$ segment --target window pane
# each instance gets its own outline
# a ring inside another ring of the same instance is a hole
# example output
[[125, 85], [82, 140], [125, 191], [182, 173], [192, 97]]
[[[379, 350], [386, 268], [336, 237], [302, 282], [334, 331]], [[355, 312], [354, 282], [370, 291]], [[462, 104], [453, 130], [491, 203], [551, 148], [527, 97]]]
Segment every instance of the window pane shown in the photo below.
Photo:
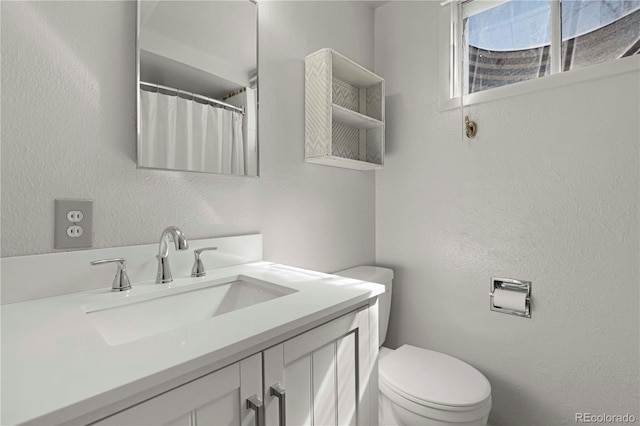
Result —
[[562, 0], [562, 51], [563, 71], [580, 68], [599, 63], [612, 61], [622, 57], [638, 54], [640, 50], [640, 0]]
[[[550, 73], [549, 54], [551, 29], [550, 24], [550, 0], [519, 0], [506, 2], [463, 19], [463, 55], [464, 59], [462, 80], [464, 84], [463, 93], [473, 93], [492, 88], [536, 78]], [[463, 16], [468, 14], [463, 10]]]

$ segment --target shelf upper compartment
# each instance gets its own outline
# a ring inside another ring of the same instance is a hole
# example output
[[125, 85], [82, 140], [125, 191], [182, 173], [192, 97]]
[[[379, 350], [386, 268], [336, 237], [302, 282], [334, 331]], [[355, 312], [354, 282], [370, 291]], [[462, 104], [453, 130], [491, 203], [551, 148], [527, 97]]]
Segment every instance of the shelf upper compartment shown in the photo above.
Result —
[[360, 129], [371, 129], [383, 126], [383, 122], [354, 111], [336, 104], [332, 104], [332, 120]]
[[328, 49], [321, 49], [321, 51], [327, 51], [332, 53], [332, 58], [333, 76], [350, 84], [356, 87], [364, 88], [380, 84], [383, 78], [381, 78], [369, 70], [350, 60], [334, 50]]

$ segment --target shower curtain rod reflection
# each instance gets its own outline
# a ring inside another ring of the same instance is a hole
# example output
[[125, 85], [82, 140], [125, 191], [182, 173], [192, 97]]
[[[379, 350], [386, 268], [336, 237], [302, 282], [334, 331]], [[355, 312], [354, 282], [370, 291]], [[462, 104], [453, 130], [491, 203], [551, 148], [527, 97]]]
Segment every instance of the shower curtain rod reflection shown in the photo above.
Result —
[[151, 83], [140, 81], [140, 85], [160, 89], [167, 91], [176, 92], [176, 94], [184, 94], [191, 97], [206, 101], [208, 103], [212, 103], [218, 106], [225, 108], [245, 114], [245, 110], [244, 107], [238, 107], [221, 101], [213, 98], [207, 97], [175, 88], [164, 86], [159, 84]]

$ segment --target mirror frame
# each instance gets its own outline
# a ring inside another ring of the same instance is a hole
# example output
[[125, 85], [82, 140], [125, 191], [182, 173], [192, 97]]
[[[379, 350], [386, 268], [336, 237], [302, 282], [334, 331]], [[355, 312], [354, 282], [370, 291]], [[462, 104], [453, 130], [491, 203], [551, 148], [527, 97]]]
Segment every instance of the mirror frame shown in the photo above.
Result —
[[[185, 172], [226, 176], [244, 178], [259, 178], [261, 170], [260, 159], [260, 93], [259, 86], [260, 82], [259, 73], [259, 18], [260, 10], [257, 0], [245, 0], [254, 4], [256, 8], [255, 18], [256, 34], [256, 69], [255, 73], [256, 79], [255, 89], [256, 107], [256, 175], [237, 175], [209, 172], [191, 170], [169, 169], [146, 167], [139, 166], [138, 160], [140, 156], [141, 132], [140, 116], [141, 114], [140, 91], [140, 73], [141, 69], [140, 54], [140, 37], [141, 29], [140, 16], [141, 0], [136, 0], [136, 14], [135, 58], [136, 72], [136, 114], [135, 118], [136, 124], [136, 157], [135, 159], [136, 169], [145, 170], [159, 170], [171, 172]], [[217, 0], [208, 0], [212, 2]]]

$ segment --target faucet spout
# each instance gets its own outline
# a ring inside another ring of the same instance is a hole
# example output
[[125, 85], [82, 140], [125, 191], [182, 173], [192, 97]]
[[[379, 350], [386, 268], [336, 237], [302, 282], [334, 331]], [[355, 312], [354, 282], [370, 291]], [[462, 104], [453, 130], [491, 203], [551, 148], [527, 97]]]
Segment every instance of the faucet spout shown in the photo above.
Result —
[[170, 226], [165, 229], [161, 235], [159, 247], [159, 253], [156, 257], [158, 261], [158, 268], [157, 272], [156, 283], [168, 283], [173, 281], [172, 275], [170, 270], [168, 257], [169, 249], [169, 242], [173, 240], [176, 250], [184, 250], [188, 249], [188, 243], [186, 238], [181, 230], [175, 226]]

